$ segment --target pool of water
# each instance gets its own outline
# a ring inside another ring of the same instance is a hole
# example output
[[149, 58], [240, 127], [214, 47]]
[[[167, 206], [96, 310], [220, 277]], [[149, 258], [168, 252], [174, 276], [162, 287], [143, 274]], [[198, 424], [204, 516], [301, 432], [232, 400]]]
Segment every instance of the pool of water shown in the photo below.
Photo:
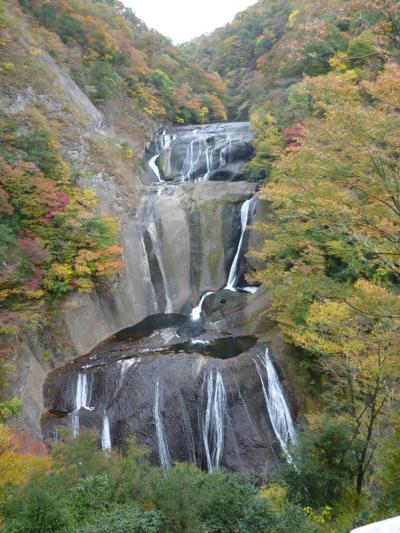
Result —
[[179, 336], [191, 338], [202, 333], [203, 327], [201, 323], [194, 322], [189, 316], [180, 314], [160, 314], [150, 316], [134, 326], [125, 329], [117, 333], [113, 338], [114, 340], [119, 341], [134, 342], [147, 337], [157, 331], [170, 328], [175, 328]]
[[169, 329], [175, 329], [177, 336], [182, 338], [182, 342], [165, 346], [165, 351], [172, 354], [183, 353], [196, 353], [215, 358], [223, 359], [227, 359], [235, 357], [247, 351], [255, 345], [257, 341], [257, 337], [253, 336], [228, 336], [215, 339], [207, 339], [202, 323], [198, 321], [193, 321], [189, 316], [180, 314], [161, 314], [148, 317], [141, 322], [132, 327], [127, 328], [119, 332], [113, 337], [113, 341], [128, 343], [134, 343], [146, 338], [158, 331]]
[[181, 343], [171, 346], [171, 352], [176, 353], [182, 352], [189, 353], [199, 353], [206, 356], [222, 359], [228, 359], [236, 357], [242, 353], [247, 351], [255, 345], [257, 341], [256, 336], [239, 336], [235, 337], [226, 337], [213, 340], [200, 340], [194, 339], [185, 343]]

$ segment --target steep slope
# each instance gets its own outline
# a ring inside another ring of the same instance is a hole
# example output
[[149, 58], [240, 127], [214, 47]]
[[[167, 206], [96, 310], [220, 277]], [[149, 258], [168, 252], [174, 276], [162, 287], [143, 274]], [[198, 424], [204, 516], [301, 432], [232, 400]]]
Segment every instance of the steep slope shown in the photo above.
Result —
[[[226, 118], [220, 97], [224, 90], [219, 78], [190, 63], [163, 37], [151, 31], [119, 2], [83, 2], [0, 2], [0, 162], [0, 205], [1, 305], [0, 314], [2, 386], [1, 397], [5, 394], [8, 376], [11, 384], [10, 392], [21, 398], [27, 409], [20, 420], [21, 427], [36, 429], [40, 410], [41, 382], [57, 357], [66, 358], [80, 348], [78, 330], [71, 325], [75, 340], [64, 321], [60, 305], [70, 308], [69, 319], [80, 328], [74, 308], [80, 305], [86, 309], [85, 318], [93, 311], [98, 330], [91, 331], [94, 344], [113, 332], [146, 316], [146, 305], [136, 304], [137, 317], [125, 312], [124, 302], [132, 302], [137, 297], [135, 285], [129, 278], [137, 259], [137, 248], [123, 247], [129, 235], [129, 218], [143, 203], [141, 163], [145, 149], [154, 132], [169, 121], [194, 122]], [[110, 302], [120, 301], [120, 314], [106, 326], [109, 315], [98, 310], [105, 307], [105, 299]], [[107, 290], [90, 297], [90, 291], [111, 278]], [[134, 287], [132, 295], [125, 287]], [[94, 307], [89, 305], [94, 297]]]
[[208, 73], [197, 66], [185, 60], [181, 53], [164, 37], [155, 31], [148, 30], [144, 23], [134, 15], [133, 11], [117, 0], [82, 0], [78, 2], [56, 0], [44, 3], [39, 0], [31, 1], [20, 0], [20, 4], [32, 17], [32, 22], [43, 47], [67, 69], [74, 80], [96, 105], [104, 105], [116, 100], [124, 100], [119, 118], [123, 121], [124, 115], [139, 107], [148, 115], [182, 123], [187, 122], [193, 123], [224, 119], [224, 109], [220, 99], [225, 90], [218, 75]]
[[259, 69], [259, 63], [284, 36], [287, 30], [287, 24], [291, 11], [291, 2], [284, 0], [260, 0], [256, 3], [237, 15], [233, 22], [208, 35], [201, 36], [188, 43], [182, 45], [182, 50], [190, 60], [195, 61], [211, 72], [217, 72], [227, 84], [229, 98], [227, 103], [229, 114], [232, 119], [247, 119], [250, 109], [255, 103], [255, 95], [271, 89], [263, 86], [260, 79], [256, 80]]
[[[374, 52], [374, 24], [381, 16], [390, 27], [391, 19], [384, 14], [396, 6], [396, 2], [380, 3], [344, 1], [339, 4], [327, 1], [315, 2], [304, 0], [297, 2], [290, 0], [261, 0], [236, 16], [233, 22], [208, 35], [202, 36], [182, 46], [182, 50], [190, 60], [195, 61], [211, 72], [217, 72], [227, 84], [229, 98], [227, 104], [231, 119], [246, 119], [252, 111], [263, 108], [275, 114], [284, 124], [289, 125], [296, 117], [291, 100], [291, 87], [305, 76], [316, 76], [328, 73], [331, 68], [331, 62], [340, 62], [341, 56], [350, 68], [360, 70], [367, 68], [373, 72], [379, 69], [380, 61]], [[370, 10], [364, 22], [361, 16], [362, 9]]]

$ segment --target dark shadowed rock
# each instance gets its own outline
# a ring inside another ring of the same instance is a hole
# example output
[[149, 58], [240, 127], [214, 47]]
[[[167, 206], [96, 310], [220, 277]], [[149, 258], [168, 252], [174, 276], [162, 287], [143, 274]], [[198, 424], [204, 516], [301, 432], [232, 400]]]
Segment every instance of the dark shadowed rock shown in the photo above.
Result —
[[79, 374], [85, 376], [87, 405], [79, 411], [79, 427], [94, 429], [101, 435], [104, 416], [110, 420], [112, 445], [124, 451], [130, 435], [136, 435], [140, 443], [148, 447], [152, 462], [159, 464], [159, 443], [156, 427], [155, 408], [157, 385], [159, 393], [159, 410], [165, 442], [172, 461], [192, 461], [203, 468], [207, 468], [206, 441], [212, 450], [212, 439], [205, 428], [207, 412], [215, 408], [213, 401], [215, 391], [208, 389], [218, 375], [222, 380], [225, 401], [220, 404], [221, 424], [223, 435], [221, 465], [236, 471], [252, 473], [261, 479], [277, 467], [279, 452], [268, 416], [260, 378], [257, 372], [255, 362], [263, 353], [265, 345], [257, 344], [247, 352], [228, 360], [206, 357], [197, 353], [174, 353], [171, 347], [164, 347], [163, 353], [141, 351], [135, 354], [137, 348], [126, 342], [113, 340], [86, 358], [57, 370], [50, 374], [45, 383], [45, 407], [47, 412], [42, 418], [42, 429], [46, 438], [57, 437], [57, 426], [69, 426], [76, 406], [77, 382]]

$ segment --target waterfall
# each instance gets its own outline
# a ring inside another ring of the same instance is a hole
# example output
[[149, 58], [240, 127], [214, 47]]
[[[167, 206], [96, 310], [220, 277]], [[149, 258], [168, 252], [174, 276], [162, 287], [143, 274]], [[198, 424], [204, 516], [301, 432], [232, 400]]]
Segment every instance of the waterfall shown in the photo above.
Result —
[[207, 181], [208, 178], [214, 168], [214, 155], [216, 148], [217, 147], [208, 145], [206, 151], [206, 157], [207, 171], [206, 175], [202, 178], [202, 181]]
[[157, 260], [161, 275], [163, 284], [165, 298], [166, 302], [166, 306], [165, 313], [173, 313], [173, 304], [169, 294], [168, 288], [167, 277], [165, 270], [160, 244], [161, 239], [160, 239], [158, 230], [156, 222], [154, 218], [154, 214], [151, 212], [151, 218], [148, 223], [147, 229], [151, 242], [153, 248], [154, 254]]
[[162, 178], [161, 177], [160, 171], [157, 165], [157, 161], [160, 155], [161, 154], [156, 154], [156, 155], [152, 157], [149, 161], [149, 166], [152, 171], [156, 176], [158, 178], [159, 182], [163, 182]]
[[[194, 181], [207, 181], [213, 170], [218, 170], [227, 165], [230, 150], [232, 144], [230, 135], [218, 143], [216, 141], [213, 146], [207, 142], [207, 140], [198, 136], [191, 140], [187, 148], [186, 153], [181, 172], [182, 181], [191, 181], [193, 174], [200, 166], [201, 159], [205, 157], [206, 169], [206, 174]], [[193, 131], [194, 135], [199, 134], [197, 130]], [[215, 156], [219, 150], [219, 157]]]
[[255, 196], [243, 202], [241, 209], [241, 234], [238, 245], [236, 253], [229, 273], [227, 285], [225, 286], [225, 290], [236, 291], [236, 286], [238, 279], [239, 262], [240, 258], [241, 251], [249, 219], [250, 210], [255, 200]]
[[[198, 139], [199, 138], [195, 138], [190, 142], [183, 165], [181, 175], [182, 173], [182, 181], [191, 181], [191, 177], [194, 169], [198, 165], [200, 158], [202, 154], [202, 140]], [[197, 150], [197, 154], [195, 158], [195, 149], [196, 143], [198, 147]], [[192, 133], [196, 134], [196, 130]]]
[[156, 425], [156, 429], [160, 462], [163, 469], [168, 470], [171, 468], [171, 458], [168, 446], [168, 444], [164, 428], [163, 422], [161, 418], [160, 399], [160, 395], [159, 380], [156, 385], [155, 393], [154, 412], [154, 417]]
[[105, 413], [103, 420], [102, 437], [101, 441], [102, 449], [105, 450], [111, 450], [112, 446], [111, 440], [110, 425], [108, 416]]
[[132, 358], [120, 360], [119, 359], [118, 364], [120, 367], [120, 385], [121, 387], [126, 373], [131, 367], [135, 367], [141, 363], [143, 358], [139, 357], [134, 357]]
[[164, 150], [169, 148], [172, 142], [173, 138], [169, 135], [168, 136], [164, 130], [161, 136], [160, 143], [158, 142], [158, 138], [156, 138], [156, 144], [157, 152], [149, 161], [149, 167], [158, 179], [159, 182], [163, 182], [165, 181], [161, 178], [161, 174], [157, 164], [157, 161], [161, 154]]
[[258, 364], [256, 362], [257, 371], [261, 379], [263, 393], [272, 427], [281, 447], [287, 458], [288, 462], [291, 462], [291, 457], [288, 451], [288, 444], [296, 445], [297, 438], [291, 414], [283, 394], [283, 391], [273, 364], [269, 356], [269, 351], [266, 347], [265, 357], [262, 363], [267, 372], [267, 389]]
[[73, 437], [78, 436], [79, 432], [79, 409], [94, 410], [87, 405], [89, 400], [88, 399], [89, 394], [88, 390], [88, 386], [87, 377], [86, 373], [79, 373], [77, 377], [76, 391], [75, 396], [75, 404], [71, 419], [72, 423], [72, 429]]
[[259, 287], [255, 286], [248, 286], [246, 287], [242, 287], [241, 290], [248, 293], [254, 294], [258, 291]]
[[195, 307], [193, 309], [190, 316], [193, 321], [198, 321], [201, 317], [202, 309], [205, 299], [210, 295], [215, 293], [211, 291], [209, 291], [204, 294], [203, 295], [198, 305]]
[[218, 370], [211, 370], [203, 383], [204, 388], [206, 385], [207, 404], [202, 423], [202, 438], [207, 460], [207, 466], [209, 473], [220, 466], [224, 447], [225, 422], [227, 411], [227, 402], [226, 393], [222, 377]]
[[219, 168], [225, 167], [228, 161], [229, 153], [229, 152], [231, 148], [231, 138], [230, 134], [227, 138], [227, 144], [221, 149], [220, 154]]

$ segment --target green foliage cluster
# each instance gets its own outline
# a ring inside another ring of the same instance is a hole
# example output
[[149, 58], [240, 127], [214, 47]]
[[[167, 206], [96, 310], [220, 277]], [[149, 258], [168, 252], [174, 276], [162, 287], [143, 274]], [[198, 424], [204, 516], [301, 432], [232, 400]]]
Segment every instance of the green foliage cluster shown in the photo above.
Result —
[[263, 494], [242, 476], [220, 470], [207, 474], [190, 465], [180, 463], [167, 472], [150, 465], [144, 452], [132, 443], [126, 455], [122, 456], [115, 452], [108, 454], [97, 450], [97, 437], [89, 433], [55, 446], [52, 465], [46, 473], [32, 477], [27, 486], [20, 488], [10, 486], [1, 508], [5, 533], [25, 531], [35, 532], [128, 533], [196, 532], [223, 533], [234, 530], [243, 533], [288, 533], [292, 531], [314, 533], [320, 532], [319, 526], [311, 521], [298, 505], [283, 503], [282, 509], [272, 510]]
[[217, 72], [227, 84], [229, 97], [227, 104], [229, 116], [233, 119], [247, 119], [249, 111], [255, 103], [255, 95], [260, 92], [264, 93], [263, 81], [258, 78], [258, 64], [284, 36], [287, 22], [291, 12], [291, 3], [286, 0], [260, 0], [255, 4], [237, 15], [232, 23], [225, 26], [208, 35], [202, 36], [181, 46], [183, 53], [191, 60], [196, 62], [212, 72]]
[[208, 72], [188, 62], [170, 41], [155, 31], [149, 30], [130, 8], [125, 7], [122, 2], [111, 2], [107, 0], [68, 0], [43, 2], [39, 0], [30, 1], [20, 0], [20, 4], [31, 13], [39, 24], [61, 40], [57, 48], [53, 38], [48, 51], [54, 55], [60, 54], [68, 65], [74, 79], [89, 96], [95, 104], [103, 107], [113, 99], [126, 97], [151, 116], [167, 119], [180, 123], [188, 122], [195, 123], [225, 119], [226, 115], [222, 100], [225, 90], [219, 76]]
[[1, 114], [0, 121], [0, 277], [1, 310], [0, 321], [2, 334], [13, 335], [16, 324], [5, 312], [12, 310], [17, 310], [40, 301], [47, 297], [55, 297], [76, 289], [87, 291], [92, 289], [96, 280], [109, 276], [119, 268], [121, 249], [115, 244], [116, 226], [113, 220], [96, 214], [97, 201], [93, 193], [73, 186], [71, 170], [61, 156], [58, 141], [50, 131], [33, 116], [24, 121], [17, 121]]
[[[209, 35], [204, 35], [182, 46], [183, 51], [190, 60], [195, 61], [208, 70], [219, 73], [228, 86], [228, 114], [233, 119], [246, 119], [252, 112], [269, 110], [283, 125], [291, 125], [298, 110], [292, 108], [290, 100], [291, 86], [301, 80], [304, 75], [315, 76], [327, 74], [331, 70], [332, 62], [345, 63], [349, 69], [354, 69], [360, 77], [367, 77], [371, 71], [375, 72], [382, 66], [382, 56], [376, 53], [381, 44], [390, 38], [392, 51], [396, 53], [398, 41], [398, 17], [395, 0], [374, 2], [369, 0], [343, 0], [339, 2], [325, 0], [317, 3], [310, 0], [261, 0], [236, 16], [233, 22]], [[366, 18], [359, 17], [361, 12], [366, 14]]]
[[[268, 287], [271, 297], [269, 313], [278, 323], [285, 338], [299, 349], [300, 366], [312, 377], [318, 374], [319, 402], [307, 417], [310, 427], [293, 453], [293, 461], [279, 481], [290, 501], [310, 507], [309, 516], [321, 522], [323, 510], [328, 505], [346, 526], [399, 513], [398, 493], [394, 487], [398, 480], [397, 454], [393, 446], [398, 430], [397, 416], [399, 363], [400, 303], [398, 288], [400, 276], [399, 220], [400, 55], [398, 2], [354, 0], [312, 2], [305, 0], [300, 3], [281, 1], [268, 3], [261, 1], [237, 16], [232, 24], [185, 46], [186, 53], [209, 68], [218, 70], [228, 83], [233, 104], [231, 110], [250, 111], [255, 138], [256, 156], [246, 167], [248, 179], [264, 182], [261, 197], [272, 203], [275, 215], [264, 229], [266, 237], [264, 249], [256, 255], [268, 266], [255, 273], [255, 279]], [[257, 35], [268, 34], [274, 21], [271, 10], [280, 18], [282, 32], [258, 54], [254, 43], [248, 48], [248, 22], [257, 16], [261, 23], [251, 26]], [[372, 512], [358, 515], [366, 500]], [[389, 482], [385, 484], [389, 463], [392, 467]], [[243, 48], [233, 46], [235, 41], [244, 43]]]
[[16, 415], [20, 412], [22, 407], [22, 403], [19, 399], [15, 398], [7, 401], [4, 400], [8, 381], [10, 377], [14, 371], [14, 365], [7, 360], [6, 354], [1, 354], [0, 359], [0, 424], [2, 424]]

